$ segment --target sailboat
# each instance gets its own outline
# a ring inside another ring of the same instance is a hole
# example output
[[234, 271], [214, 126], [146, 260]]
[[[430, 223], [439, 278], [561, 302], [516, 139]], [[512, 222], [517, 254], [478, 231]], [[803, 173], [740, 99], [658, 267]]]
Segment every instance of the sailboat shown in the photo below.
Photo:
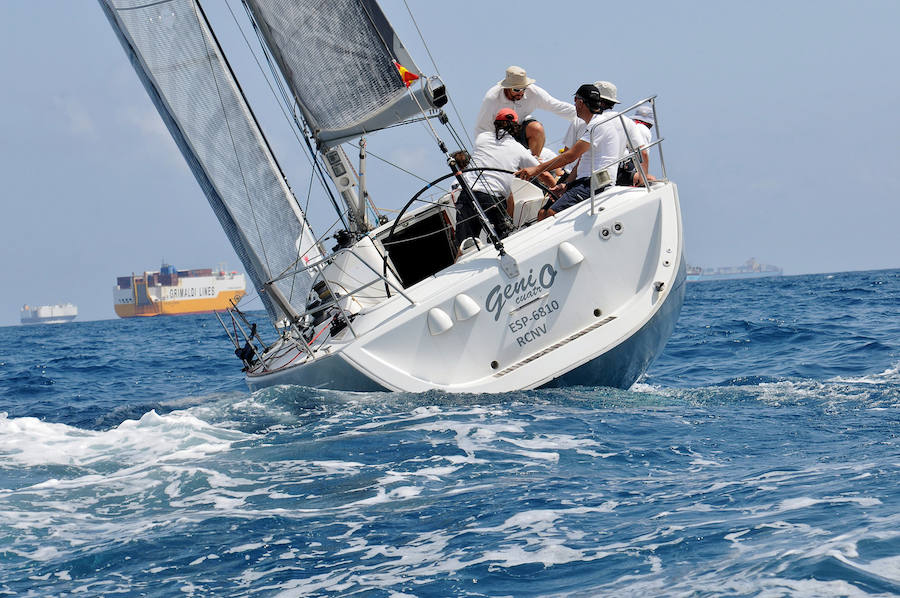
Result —
[[[449, 97], [442, 81], [419, 70], [375, 0], [293, 1], [243, 0], [268, 62], [288, 90], [298, 130], [329, 190], [340, 224], [334, 249], [326, 250], [297, 201], [198, 0], [98, 0], [134, 68], [194, 174], [248, 274], [278, 335], [266, 342], [240, 310], [231, 312], [231, 338], [251, 389], [284, 383], [351, 391], [385, 390], [415, 392], [494, 393], [551, 386], [581, 385], [629, 388], [660, 354], [675, 325], [684, 299], [683, 237], [677, 188], [666, 176], [660, 137], [653, 144], [664, 175], [639, 187], [615, 187], [600, 170], [591, 177], [591, 198], [551, 218], [536, 221], [546, 193], [530, 181], [516, 182], [514, 232], [501, 239], [473, 198], [467, 181], [441, 137], [455, 132], [442, 108]], [[374, 214], [365, 184], [366, 137], [386, 128], [424, 121], [436, 141], [435, 158], [450, 166], [446, 175], [428, 183], [408, 200], [390, 198], [403, 207], [392, 221]], [[486, 232], [483, 239], [454, 239], [458, 202], [472, 202]], [[359, 151], [359, 165], [352, 164], [343, 146], [352, 142]], [[619, 118], [646, 101], [656, 110], [655, 96], [609, 117]], [[640, 151], [622, 157], [638, 165]]]

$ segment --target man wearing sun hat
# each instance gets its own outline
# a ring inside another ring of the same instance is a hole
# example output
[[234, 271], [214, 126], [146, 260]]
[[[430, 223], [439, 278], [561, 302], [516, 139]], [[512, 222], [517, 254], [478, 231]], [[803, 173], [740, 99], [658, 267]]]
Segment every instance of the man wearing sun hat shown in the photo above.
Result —
[[556, 99], [542, 88], [534, 84], [535, 80], [527, 76], [526, 71], [519, 66], [511, 66], [506, 69], [506, 77], [489, 89], [485, 96], [476, 121], [475, 132], [476, 138], [481, 132], [493, 132], [493, 118], [500, 109], [507, 108], [512, 109], [522, 116], [520, 124], [521, 128], [518, 139], [523, 145], [527, 146], [533, 155], [539, 156], [546, 140], [544, 129], [540, 122], [531, 117], [534, 110], [541, 109], [554, 113], [570, 121], [575, 118], [575, 109], [573, 105]]
[[[635, 146], [641, 149], [642, 162], [641, 164], [645, 174], [650, 181], [655, 180], [652, 175], [647, 174], [647, 170], [649, 166], [649, 153], [646, 147], [651, 143], [652, 137], [651, 130], [655, 123], [655, 119], [653, 109], [650, 105], [644, 104], [636, 109], [634, 114], [631, 118], [636, 125], [635, 132], [637, 139], [631, 139]], [[643, 186], [644, 184], [642, 177], [632, 171], [633, 177], [631, 184], [638, 186]]]
[[648, 174], [649, 158], [649, 152], [646, 148], [651, 142], [652, 136], [650, 130], [655, 123], [652, 107], [645, 104], [638, 107], [633, 115], [623, 121], [628, 131], [628, 141], [636, 148], [640, 149], [641, 165], [644, 176], [637, 173], [633, 161], [629, 160], [620, 164], [616, 184], [620, 186], [644, 186], [644, 177], [650, 181], [656, 180], [653, 176]]
[[655, 120], [652, 109], [649, 105], [645, 104], [640, 106], [636, 109], [632, 119], [635, 123], [642, 126], [638, 127], [640, 138], [640, 147], [645, 146], [649, 144], [651, 140], [651, 129], [655, 124]]

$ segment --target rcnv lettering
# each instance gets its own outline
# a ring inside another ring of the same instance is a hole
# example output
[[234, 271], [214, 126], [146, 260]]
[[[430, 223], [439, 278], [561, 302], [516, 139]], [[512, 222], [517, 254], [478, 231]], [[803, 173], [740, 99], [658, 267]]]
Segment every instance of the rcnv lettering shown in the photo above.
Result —
[[516, 338], [517, 344], [521, 347], [535, 340], [541, 336], [547, 333], [547, 324], [542, 324], [535, 327], [522, 335]]

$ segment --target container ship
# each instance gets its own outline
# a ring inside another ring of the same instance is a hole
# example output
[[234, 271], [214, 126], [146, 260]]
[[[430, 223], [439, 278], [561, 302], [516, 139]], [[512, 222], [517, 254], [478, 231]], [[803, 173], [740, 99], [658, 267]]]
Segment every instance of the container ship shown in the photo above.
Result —
[[34, 306], [24, 305], [20, 311], [20, 322], [25, 325], [36, 324], [57, 324], [70, 322], [76, 318], [78, 314], [77, 307], [70, 303], [62, 304]]
[[705, 268], [696, 266], [687, 266], [687, 281], [690, 282], [710, 280], [723, 280], [782, 276], [784, 271], [780, 267], [757, 262], [754, 258], [750, 258], [744, 265], [733, 267]]
[[245, 278], [243, 274], [210, 269], [178, 270], [173, 266], [164, 263], [158, 271], [146, 271], [139, 275], [118, 277], [113, 291], [115, 312], [121, 318], [207, 313], [226, 309], [245, 295]]

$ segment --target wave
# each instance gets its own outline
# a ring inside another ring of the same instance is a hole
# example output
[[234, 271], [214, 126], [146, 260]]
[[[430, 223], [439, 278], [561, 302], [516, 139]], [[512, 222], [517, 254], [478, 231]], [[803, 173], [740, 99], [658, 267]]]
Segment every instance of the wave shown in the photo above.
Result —
[[226, 450], [231, 444], [247, 437], [243, 432], [214, 426], [186, 412], [175, 412], [161, 416], [151, 409], [138, 420], [126, 420], [110, 430], [93, 431], [58, 423], [45, 422], [31, 417], [11, 418], [5, 413], [0, 413], [0, 451], [5, 463], [2, 467], [15, 466], [33, 467], [46, 466], [63, 466], [87, 469], [99, 473], [109, 470], [137, 467], [150, 463], [159, 463], [171, 459], [190, 459]]

